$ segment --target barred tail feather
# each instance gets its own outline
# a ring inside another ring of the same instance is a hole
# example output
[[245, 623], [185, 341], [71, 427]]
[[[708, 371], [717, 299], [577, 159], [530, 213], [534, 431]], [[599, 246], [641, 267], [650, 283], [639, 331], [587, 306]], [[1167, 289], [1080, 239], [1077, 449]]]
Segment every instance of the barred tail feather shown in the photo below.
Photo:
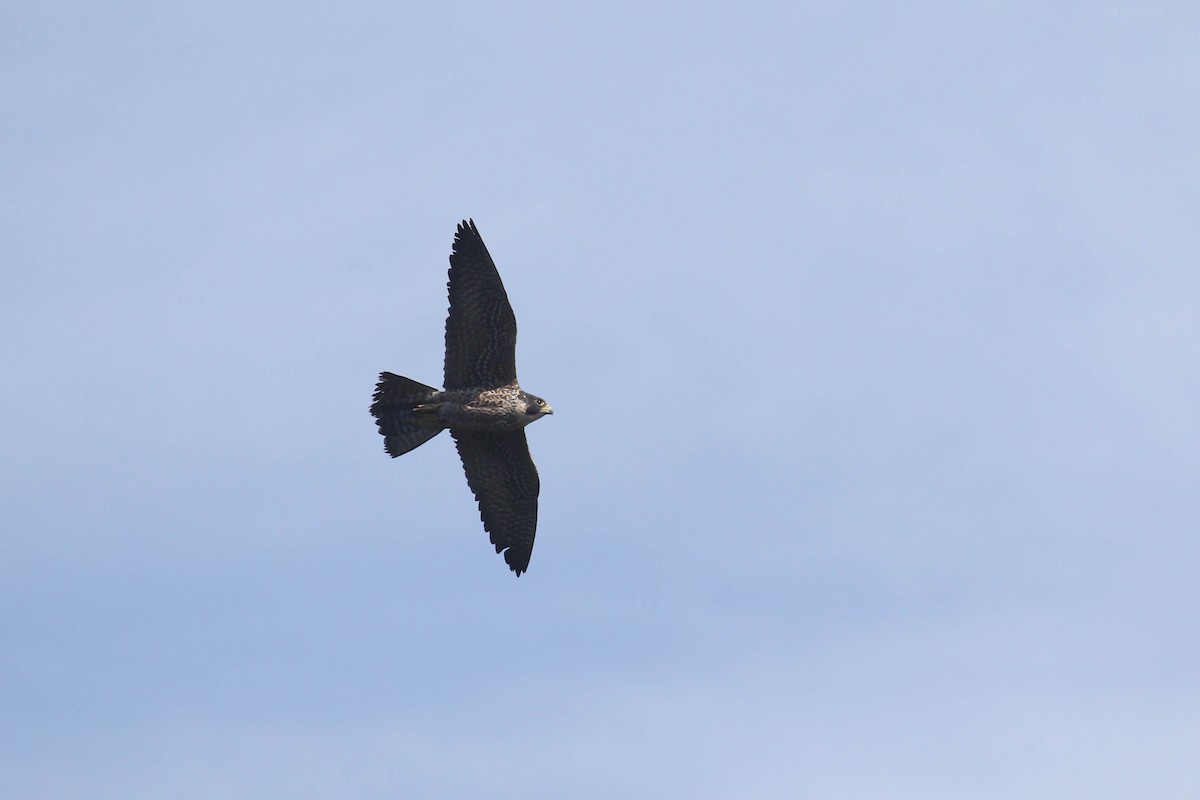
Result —
[[380, 434], [385, 437], [385, 451], [394, 458], [410, 451], [436, 436], [443, 428], [442, 422], [434, 415], [417, 411], [417, 407], [434, 399], [437, 394], [437, 389], [389, 372], [382, 372], [376, 387], [370, 411], [376, 419]]

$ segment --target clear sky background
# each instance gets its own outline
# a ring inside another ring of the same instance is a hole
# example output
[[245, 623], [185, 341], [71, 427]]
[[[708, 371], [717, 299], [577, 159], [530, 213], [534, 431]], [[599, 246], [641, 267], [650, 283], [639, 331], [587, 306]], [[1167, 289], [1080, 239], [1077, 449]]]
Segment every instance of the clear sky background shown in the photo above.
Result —
[[[1200, 796], [1200, 449], [1200, 11], [1193, 2], [653, 3], [13, 3], [0, 10], [0, 342], [0, 795], [6, 798], [1194, 798]], [[528, 433], [543, 478], [540, 529], [529, 572], [516, 580], [488, 545], [449, 436], [391, 461], [366, 409], [379, 370], [440, 381], [446, 268], [456, 222], [474, 217], [499, 266], [518, 316], [520, 380], [557, 409]]]

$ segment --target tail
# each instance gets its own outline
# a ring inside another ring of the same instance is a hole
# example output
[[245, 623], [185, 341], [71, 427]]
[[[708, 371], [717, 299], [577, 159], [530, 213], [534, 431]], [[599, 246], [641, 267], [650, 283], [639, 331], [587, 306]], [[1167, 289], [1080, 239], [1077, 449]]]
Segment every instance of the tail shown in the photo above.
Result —
[[437, 390], [404, 377], [388, 372], [382, 372], [376, 387], [370, 411], [376, 419], [380, 434], [385, 437], [385, 451], [394, 458], [410, 451], [436, 436], [444, 427], [432, 407], [418, 408], [432, 400], [437, 395]]

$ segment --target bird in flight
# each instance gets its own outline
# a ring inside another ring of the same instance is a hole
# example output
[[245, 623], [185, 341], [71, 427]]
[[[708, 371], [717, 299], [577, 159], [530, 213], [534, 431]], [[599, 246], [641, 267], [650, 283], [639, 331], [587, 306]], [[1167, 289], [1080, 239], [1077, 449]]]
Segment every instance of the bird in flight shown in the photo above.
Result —
[[445, 332], [444, 390], [440, 390], [389, 372], [381, 372], [370, 407], [388, 454], [395, 458], [414, 449], [448, 428], [455, 441], [470, 487], [477, 500], [483, 524], [494, 546], [517, 576], [527, 569], [535, 537], [540, 480], [528, 449], [524, 427], [553, 411], [548, 402], [523, 390], [518, 383], [515, 368], [516, 319], [499, 274], [472, 219], [459, 223], [450, 258], [448, 286], [449, 308]]

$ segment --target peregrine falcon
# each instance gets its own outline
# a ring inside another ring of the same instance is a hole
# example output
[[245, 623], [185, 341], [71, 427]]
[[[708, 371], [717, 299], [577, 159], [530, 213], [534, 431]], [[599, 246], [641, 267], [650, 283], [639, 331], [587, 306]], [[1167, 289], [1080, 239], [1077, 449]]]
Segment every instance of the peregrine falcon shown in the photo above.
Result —
[[539, 478], [527, 446], [524, 427], [554, 411], [545, 400], [523, 390], [517, 382], [515, 363], [516, 320], [499, 274], [472, 219], [459, 223], [450, 259], [448, 287], [449, 307], [445, 333], [444, 391], [389, 372], [381, 372], [370, 409], [376, 420], [387, 453], [393, 457], [407, 453], [448, 428], [455, 441], [469, 485], [478, 502], [481, 518], [493, 544], [517, 577], [527, 569], [535, 537]]

